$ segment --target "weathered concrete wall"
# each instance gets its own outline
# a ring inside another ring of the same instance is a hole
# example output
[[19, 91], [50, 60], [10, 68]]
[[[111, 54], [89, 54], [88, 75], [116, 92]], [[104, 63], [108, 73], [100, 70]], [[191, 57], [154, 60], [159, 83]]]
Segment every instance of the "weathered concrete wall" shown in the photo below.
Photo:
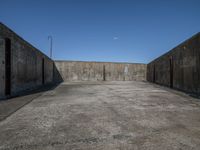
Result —
[[119, 63], [99, 62], [91, 62], [71, 61], [55, 61], [55, 64], [62, 77], [63, 81], [104, 81], [102, 80], [111, 81], [123, 81], [142, 80], [146, 80], [146, 65], [144, 64], [139, 64], [123, 63]]
[[32, 89], [43, 85], [42, 80], [42, 61], [44, 58], [44, 82], [45, 84], [50, 83], [53, 81], [53, 66], [54, 62], [49, 58], [41, 52], [25, 41], [4, 25], [0, 23], [0, 86], [0, 97], [4, 97], [5, 95], [5, 40], [6, 38], [10, 39], [11, 43], [11, 95], [14, 95], [25, 90]]
[[194, 36], [188, 40], [184, 42], [167, 53], [148, 64], [147, 69], [147, 79], [148, 81], [167, 86], [187, 92], [196, 94], [200, 95], [200, 33], [199, 33]]
[[5, 75], [5, 62], [4, 64], [5, 58], [5, 46], [4, 41], [0, 36], [0, 98], [4, 95], [5, 91], [4, 93], [5, 89], [5, 83], [4, 85], [5, 81], [4, 82]]

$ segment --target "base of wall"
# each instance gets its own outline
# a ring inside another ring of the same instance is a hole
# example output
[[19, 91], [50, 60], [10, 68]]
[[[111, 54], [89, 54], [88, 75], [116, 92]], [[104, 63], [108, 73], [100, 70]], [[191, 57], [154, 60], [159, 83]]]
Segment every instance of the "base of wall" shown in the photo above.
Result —
[[43, 85], [35, 87], [31, 89], [24, 90], [24, 91], [13, 94], [9, 96], [0, 97], [0, 101], [3, 100], [5, 100], [13, 98], [22, 96], [29, 95], [33, 94], [47, 91], [53, 89], [59, 85], [60, 83], [61, 82], [57, 82], [53, 83], [50, 83]]
[[186, 91], [182, 89], [174, 88], [175, 87], [171, 88], [170, 86], [162, 85], [164, 84], [154, 83], [149, 81], [145, 81], [150, 83], [153, 84], [166, 88], [176, 91], [184, 93], [192, 97], [200, 99], [200, 93], [195, 93]]

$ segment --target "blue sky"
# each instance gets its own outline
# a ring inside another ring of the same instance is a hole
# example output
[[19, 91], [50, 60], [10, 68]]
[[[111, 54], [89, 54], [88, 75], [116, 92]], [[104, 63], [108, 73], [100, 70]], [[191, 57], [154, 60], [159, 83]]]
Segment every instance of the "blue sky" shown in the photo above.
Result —
[[49, 46], [48, 35], [53, 35], [53, 58], [57, 60], [70, 60], [93, 61], [135, 62], [142, 63], [146, 63], [166, 52], [190, 37], [200, 31], [200, 0], [6, 0], [1, 1], [0, 10], [0, 21], [5, 24], [26, 40], [46, 54], [49, 55]]

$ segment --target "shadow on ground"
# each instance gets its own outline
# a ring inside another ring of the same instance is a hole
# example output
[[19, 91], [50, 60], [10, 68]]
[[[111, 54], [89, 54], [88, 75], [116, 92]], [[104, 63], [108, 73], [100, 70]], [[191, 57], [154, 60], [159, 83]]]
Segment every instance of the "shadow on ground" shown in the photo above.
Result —
[[60, 83], [55, 83], [57, 84], [49, 84], [42, 87], [38, 88], [34, 90], [25, 91], [18, 94], [9, 98], [9, 99], [4, 100], [0, 100], [0, 121], [4, 120], [5, 119], [12, 114], [24, 106], [29, 103], [33, 100], [42, 95], [44, 92], [55, 89]]

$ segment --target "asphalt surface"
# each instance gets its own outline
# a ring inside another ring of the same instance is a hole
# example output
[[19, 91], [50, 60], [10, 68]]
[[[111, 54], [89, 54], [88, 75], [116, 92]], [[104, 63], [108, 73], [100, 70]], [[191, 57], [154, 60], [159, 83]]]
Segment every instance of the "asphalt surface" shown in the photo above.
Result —
[[[90, 150], [178, 150], [200, 150], [200, 100], [172, 90], [145, 82], [76, 82], [74, 83], [63, 83], [56, 88], [42, 93], [41, 95], [36, 97], [31, 101], [0, 122], [0, 150]], [[32, 96], [30, 95], [26, 97], [28, 99]]]

